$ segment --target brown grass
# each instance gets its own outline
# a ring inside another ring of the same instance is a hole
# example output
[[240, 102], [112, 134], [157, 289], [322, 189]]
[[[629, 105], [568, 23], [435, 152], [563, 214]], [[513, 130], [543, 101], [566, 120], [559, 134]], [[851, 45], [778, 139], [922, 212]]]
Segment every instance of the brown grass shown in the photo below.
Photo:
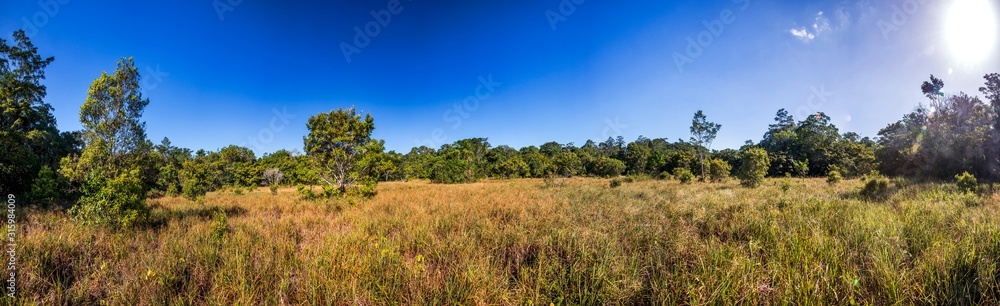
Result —
[[149, 200], [155, 214], [151, 226], [125, 231], [113, 231], [77, 225], [61, 210], [27, 210], [19, 234], [20, 302], [31, 304], [124, 304], [129, 305], [192, 304], [361, 304], [789, 304], [902, 304], [1000, 303], [1000, 225], [997, 198], [978, 199], [978, 205], [969, 205], [969, 198], [942, 184], [905, 187], [885, 203], [869, 203], [856, 195], [860, 182], [846, 181], [832, 188], [821, 179], [793, 179], [789, 191], [781, 191], [782, 179], [769, 180], [761, 189], [743, 189], [736, 182], [684, 185], [671, 181], [641, 181], [610, 189], [607, 180], [579, 178], [556, 184], [535, 180], [500, 180], [461, 185], [437, 185], [424, 182], [381, 183], [377, 198], [363, 203], [298, 201], [294, 189], [284, 188], [275, 197], [264, 187], [250, 194], [210, 193], [201, 205], [177, 197]]

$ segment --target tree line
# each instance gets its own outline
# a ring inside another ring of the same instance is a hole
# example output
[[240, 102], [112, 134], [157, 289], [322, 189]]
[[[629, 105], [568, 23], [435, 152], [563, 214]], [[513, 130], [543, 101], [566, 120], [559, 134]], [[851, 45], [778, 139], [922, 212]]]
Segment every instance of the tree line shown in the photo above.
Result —
[[[823, 112], [797, 120], [782, 108], [759, 142], [749, 140], [739, 149], [713, 150], [712, 143], [723, 125], [709, 121], [701, 110], [693, 115], [689, 140], [643, 137], [627, 142], [620, 136], [597, 142], [589, 139], [583, 144], [551, 142], [520, 148], [490, 144], [487, 138], [468, 138], [436, 148], [419, 146], [404, 154], [385, 150], [383, 140], [371, 138], [376, 124], [371, 114], [360, 114], [350, 107], [310, 116], [302, 150], [282, 150], [258, 156], [249, 148], [232, 145], [213, 151], [178, 148], [166, 137], [156, 144], [148, 139], [141, 116], [150, 101], [142, 95], [139, 71], [131, 58], [122, 58], [112, 73], [103, 72], [92, 83], [79, 113], [82, 131], [59, 131], [50, 104], [46, 103], [45, 69], [55, 58], [41, 56], [23, 31], [16, 31], [12, 43], [0, 38], [0, 177], [0, 189], [38, 204], [67, 203], [72, 214], [83, 222], [119, 226], [142, 223], [149, 215], [144, 199], [162, 196], [182, 196], [195, 201], [209, 192], [229, 189], [235, 192], [265, 186], [295, 186], [307, 198], [343, 196], [360, 198], [375, 196], [377, 182], [422, 179], [444, 184], [467, 183], [490, 179], [570, 177], [578, 176], [612, 178], [626, 175], [685, 181], [720, 181], [736, 175], [744, 186], [757, 187], [765, 176], [814, 177], [818, 176], [857, 177], [878, 171], [885, 174], [923, 179], [947, 179], [963, 171], [994, 182], [1000, 175], [1000, 74], [988, 74], [980, 91], [988, 102], [964, 93], [944, 94], [944, 82], [933, 76], [920, 87], [929, 102], [882, 129], [874, 139], [839, 130]], [[316, 193], [310, 186], [324, 186]]]

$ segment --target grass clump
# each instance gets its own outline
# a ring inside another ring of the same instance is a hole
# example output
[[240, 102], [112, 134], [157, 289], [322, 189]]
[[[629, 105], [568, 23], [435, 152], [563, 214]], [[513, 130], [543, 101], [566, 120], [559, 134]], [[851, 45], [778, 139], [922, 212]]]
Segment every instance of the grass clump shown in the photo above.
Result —
[[873, 171], [863, 177], [864, 185], [860, 191], [861, 196], [871, 201], [886, 201], [891, 195], [889, 184], [889, 180], [876, 171]]

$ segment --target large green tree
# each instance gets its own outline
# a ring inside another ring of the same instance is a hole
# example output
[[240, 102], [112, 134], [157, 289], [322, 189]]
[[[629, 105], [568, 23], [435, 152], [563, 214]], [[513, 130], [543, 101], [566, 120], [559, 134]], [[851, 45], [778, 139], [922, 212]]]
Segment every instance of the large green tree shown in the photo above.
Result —
[[53, 108], [45, 102], [46, 88], [41, 82], [45, 77], [45, 69], [55, 58], [39, 56], [37, 49], [22, 30], [13, 33], [14, 39], [12, 43], [0, 38], [0, 115], [0, 192], [22, 195], [27, 192], [43, 166], [57, 167], [59, 159], [74, 150], [76, 141], [73, 133], [59, 133], [56, 127], [56, 121], [52, 113]]
[[152, 158], [152, 143], [146, 138], [145, 123], [140, 119], [149, 100], [143, 97], [140, 87], [140, 76], [132, 58], [121, 58], [113, 74], [104, 73], [92, 83], [85, 101], [81, 107], [80, 120], [84, 128], [83, 134], [84, 148], [79, 158], [64, 158], [59, 172], [83, 188], [81, 198], [71, 211], [77, 217], [85, 222], [117, 226], [128, 226], [142, 220], [149, 213], [143, 199], [151, 186], [150, 182], [155, 182], [155, 170]]
[[373, 159], [372, 155], [383, 154], [381, 143], [373, 140], [371, 136], [374, 129], [374, 120], [370, 114], [366, 114], [363, 119], [353, 108], [332, 110], [328, 113], [321, 113], [309, 118], [307, 124], [309, 134], [304, 137], [304, 149], [307, 154], [314, 159], [320, 170], [319, 180], [339, 190], [342, 195], [347, 193], [349, 188], [354, 188], [360, 191], [373, 191], [377, 182], [376, 174], [367, 162]]

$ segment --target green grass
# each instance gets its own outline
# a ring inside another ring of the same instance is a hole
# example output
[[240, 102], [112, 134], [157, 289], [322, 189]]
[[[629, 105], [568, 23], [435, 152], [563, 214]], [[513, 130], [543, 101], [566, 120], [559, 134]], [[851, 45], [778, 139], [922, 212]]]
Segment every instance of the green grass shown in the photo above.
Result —
[[154, 223], [145, 228], [116, 232], [77, 225], [62, 211], [27, 211], [19, 236], [21, 302], [32, 304], [402, 304], [994, 304], [1000, 303], [1000, 224], [997, 197], [960, 193], [954, 186], [930, 184], [902, 187], [883, 202], [869, 202], [859, 195], [860, 181], [850, 179], [831, 186], [822, 179], [791, 179], [786, 191], [782, 187], [786, 179], [771, 179], [758, 189], [740, 188], [737, 182], [681, 184], [675, 181], [641, 180], [611, 188], [607, 179], [576, 178], [547, 183], [542, 180], [494, 180], [462, 185], [437, 185], [424, 182], [382, 183], [377, 198], [357, 204], [299, 201], [294, 189], [283, 189], [274, 197], [265, 187], [248, 194], [210, 193], [201, 205], [177, 198], [152, 199]]

